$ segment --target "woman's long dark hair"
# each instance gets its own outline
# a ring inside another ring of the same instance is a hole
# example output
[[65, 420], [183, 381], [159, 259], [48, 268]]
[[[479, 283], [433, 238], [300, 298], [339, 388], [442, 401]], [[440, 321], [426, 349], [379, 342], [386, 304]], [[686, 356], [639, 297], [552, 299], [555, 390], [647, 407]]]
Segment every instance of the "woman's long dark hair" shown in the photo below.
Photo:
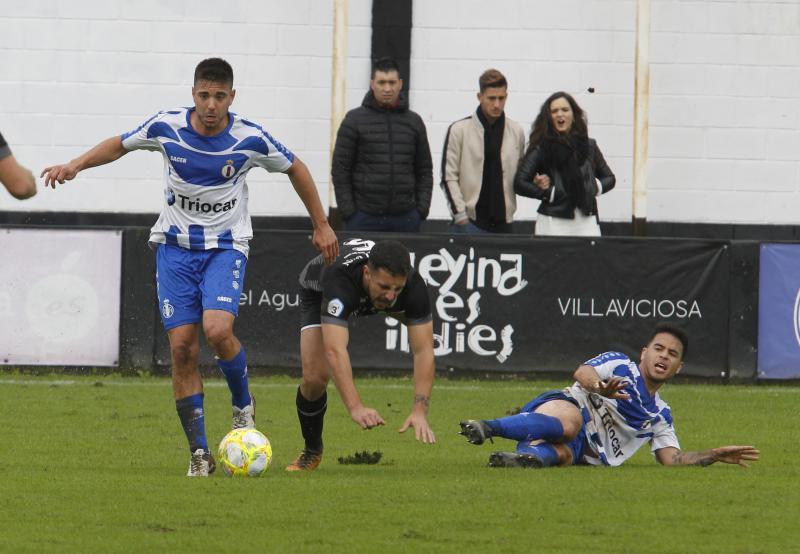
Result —
[[588, 138], [588, 123], [584, 112], [574, 99], [569, 93], [562, 91], [558, 91], [549, 96], [542, 105], [540, 111], [532, 125], [527, 152], [531, 151], [539, 145], [545, 138], [554, 139], [558, 138], [558, 133], [553, 126], [550, 111], [550, 106], [553, 101], [559, 98], [563, 98], [567, 100], [570, 105], [573, 112], [573, 123], [569, 134], [584, 138]]

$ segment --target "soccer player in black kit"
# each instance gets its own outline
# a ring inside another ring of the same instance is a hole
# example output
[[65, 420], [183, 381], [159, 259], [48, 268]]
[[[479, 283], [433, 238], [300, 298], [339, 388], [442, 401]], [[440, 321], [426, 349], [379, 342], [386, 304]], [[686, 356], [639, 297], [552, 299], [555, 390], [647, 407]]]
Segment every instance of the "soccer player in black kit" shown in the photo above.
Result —
[[410, 346], [413, 354], [414, 398], [411, 412], [399, 430], [404, 433], [410, 426], [414, 428], [416, 439], [426, 443], [435, 443], [435, 436], [426, 419], [434, 377], [433, 329], [430, 299], [425, 281], [411, 266], [409, 252], [401, 243], [391, 240], [376, 242], [360, 239], [349, 239], [342, 244], [340, 257], [331, 266], [326, 266], [321, 256], [312, 259], [300, 273], [301, 344], [302, 380], [297, 393], [297, 410], [305, 445], [298, 458], [287, 467], [286, 471], [311, 471], [320, 464], [323, 450], [322, 431], [327, 402], [326, 386], [331, 376], [352, 419], [365, 430], [386, 423], [378, 411], [364, 405], [354, 384], [352, 368], [347, 348], [349, 339], [348, 318], [378, 314], [393, 317], [407, 326]]

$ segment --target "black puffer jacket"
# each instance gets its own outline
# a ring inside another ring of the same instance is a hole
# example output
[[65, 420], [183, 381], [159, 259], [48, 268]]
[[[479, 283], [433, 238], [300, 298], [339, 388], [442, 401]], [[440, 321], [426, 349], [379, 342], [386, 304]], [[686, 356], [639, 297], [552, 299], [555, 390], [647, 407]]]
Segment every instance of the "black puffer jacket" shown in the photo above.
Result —
[[332, 180], [340, 213], [345, 220], [349, 218], [357, 211], [377, 215], [406, 213], [416, 208], [424, 220], [427, 216], [430, 208], [433, 181], [431, 156], [425, 126], [420, 116], [408, 108], [408, 103], [401, 93], [399, 106], [393, 110], [383, 108], [375, 101], [372, 91], [368, 91], [361, 106], [348, 112], [339, 128], [332, 161]]
[[[518, 167], [514, 183], [515, 192], [520, 195], [542, 200], [537, 212], [554, 217], [574, 219], [574, 213], [578, 202], [569, 195], [562, 176], [559, 172], [548, 168], [542, 147], [539, 145], [525, 155]], [[590, 209], [586, 215], [597, 215], [597, 204], [596, 199], [598, 188], [595, 179], [599, 179], [602, 186], [602, 194], [614, 189], [616, 178], [606, 162], [594, 139], [588, 139], [588, 154], [585, 161], [578, 169], [582, 177], [584, 198], [582, 203]], [[538, 173], [550, 176], [551, 188], [545, 191], [533, 184], [533, 178]], [[555, 187], [554, 195], [551, 203], [552, 187]]]

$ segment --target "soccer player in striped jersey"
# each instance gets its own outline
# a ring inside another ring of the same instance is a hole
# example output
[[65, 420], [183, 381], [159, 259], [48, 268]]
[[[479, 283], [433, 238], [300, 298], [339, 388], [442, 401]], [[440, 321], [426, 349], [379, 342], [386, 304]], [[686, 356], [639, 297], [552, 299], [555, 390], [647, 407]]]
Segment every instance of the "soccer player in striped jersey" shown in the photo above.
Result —
[[659, 324], [654, 330], [646, 346], [642, 349], [639, 365], [620, 352], [607, 352], [589, 360], [577, 368], [574, 374], [576, 382], [566, 389], [546, 392], [526, 404], [519, 414], [492, 420], [467, 420], [461, 422], [461, 432], [472, 444], [480, 444], [493, 437], [501, 437], [518, 441], [515, 452], [495, 452], [490, 455], [489, 467], [540, 467], [577, 464], [620, 466], [647, 442], [657, 461], [664, 465], [708, 465], [719, 462], [743, 465], [759, 458], [759, 451], [754, 446], [726, 446], [698, 452], [681, 451], [675, 431], [670, 407], [658, 394], [659, 389], [680, 371], [688, 346], [688, 339], [684, 331], [668, 324]]
[[328, 223], [314, 182], [304, 163], [257, 124], [229, 111], [235, 96], [232, 67], [223, 59], [212, 58], [201, 61], [195, 70], [192, 94], [194, 105], [158, 112], [132, 131], [107, 139], [69, 163], [47, 167], [42, 173], [47, 187], [73, 179], [80, 171], [115, 161], [130, 151], [140, 149], [160, 152], [164, 160], [164, 195], [161, 214], [151, 231], [149, 242], [156, 252], [158, 300], [163, 324], [169, 338], [172, 361], [172, 379], [176, 408], [191, 450], [188, 476], [207, 476], [215, 469], [205, 432], [202, 381], [198, 367], [199, 331], [201, 327], [232, 393], [233, 428], [255, 427], [255, 403], [249, 391], [245, 350], [232, 331], [245, 274], [252, 229], [248, 209], [247, 173], [255, 167], [286, 173], [309, 214], [314, 228], [312, 240], [328, 264], [338, 256], [338, 240]]

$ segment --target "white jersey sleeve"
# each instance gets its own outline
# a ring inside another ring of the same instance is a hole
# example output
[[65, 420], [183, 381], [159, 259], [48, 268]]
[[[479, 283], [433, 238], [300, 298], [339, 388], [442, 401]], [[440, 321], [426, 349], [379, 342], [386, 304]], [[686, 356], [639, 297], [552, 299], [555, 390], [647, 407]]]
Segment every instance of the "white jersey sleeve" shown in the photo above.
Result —
[[657, 398], [657, 404], [660, 408], [660, 416], [656, 422], [652, 425], [652, 429], [653, 435], [651, 441], [651, 451], [654, 452], [660, 449], [670, 447], [680, 449], [680, 445], [674, 428], [670, 408], [659, 398]]
[[584, 365], [588, 365], [594, 368], [601, 380], [607, 380], [615, 376], [629, 381], [630, 373], [628, 365], [631, 361], [626, 355], [620, 352], [606, 352], [586, 361]]
[[161, 111], [152, 116], [134, 130], [121, 135], [122, 144], [125, 149], [130, 151], [137, 150], [144, 150], [157, 151], [162, 150], [161, 142], [158, 139], [158, 135], [151, 133], [151, 126], [159, 124], [166, 125], [159, 121], [167, 112]]
[[294, 160], [294, 154], [290, 151], [281, 143], [275, 139], [258, 125], [247, 122], [245, 123], [255, 126], [261, 133], [260, 139], [264, 144], [265, 149], [257, 152], [251, 159], [252, 165], [263, 168], [269, 172], [284, 172], [290, 168]]

